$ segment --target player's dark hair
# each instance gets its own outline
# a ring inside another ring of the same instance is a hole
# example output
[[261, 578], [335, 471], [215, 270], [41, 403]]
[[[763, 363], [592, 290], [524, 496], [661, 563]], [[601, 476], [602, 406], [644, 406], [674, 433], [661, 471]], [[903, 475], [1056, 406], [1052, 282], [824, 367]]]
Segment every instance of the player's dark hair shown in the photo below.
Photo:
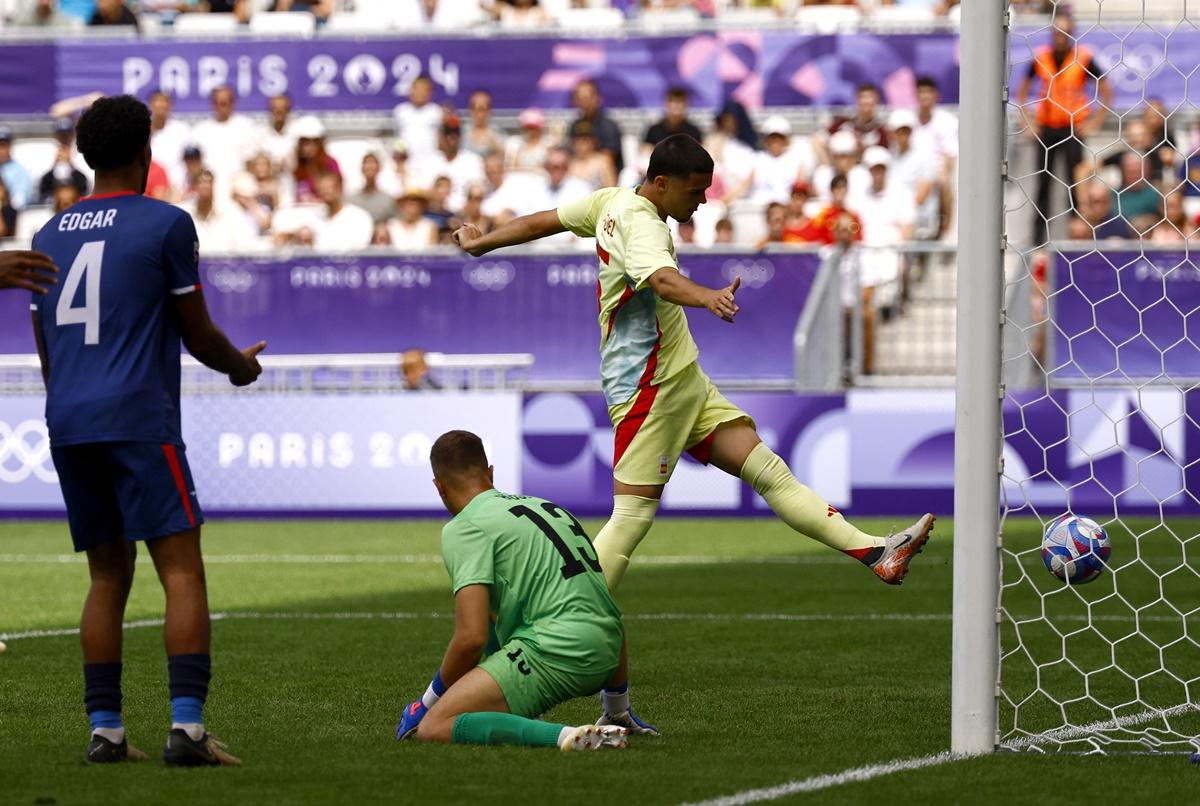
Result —
[[848, 187], [848, 179], [846, 174], [839, 173], [832, 177], [830, 184], [830, 190], [840, 187]]
[[489, 464], [481, 439], [474, 433], [463, 430], [453, 430], [443, 434], [434, 443], [431, 450], [430, 460], [435, 478], [442, 479], [449, 477], [468, 475], [475, 473], [486, 473]]
[[680, 100], [685, 101], [689, 100], [690, 95], [688, 90], [684, 87], [680, 86], [672, 86], [667, 91], [665, 97], [669, 100]]
[[917, 89], [926, 88], [931, 88], [936, 91], [940, 91], [937, 82], [932, 77], [925, 75], [917, 77], [915, 85]]
[[714, 169], [714, 162], [711, 156], [698, 141], [686, 134], [675, 134], [667, 137], [655, 146], [650, 158], [646, 174], [646, 181], [651, 181], [659, 176], [665, 176], [685, 179], [694, 174], [711, 174]]
[[143, 151], [150, 138], [151, 117], [148, 107], [139, 100], [129, 95], [100, 98], [82, 115], [76, 126], [76, 143], [87, 164], [95, 170], [117, 170], [132, 164]]
[[868, 82], [862, 82], [856, 86], [856, 93], [860, 94], [864, 92], [873, 92], [877, 97], [881, 95], [879, 88], [874, 83]]

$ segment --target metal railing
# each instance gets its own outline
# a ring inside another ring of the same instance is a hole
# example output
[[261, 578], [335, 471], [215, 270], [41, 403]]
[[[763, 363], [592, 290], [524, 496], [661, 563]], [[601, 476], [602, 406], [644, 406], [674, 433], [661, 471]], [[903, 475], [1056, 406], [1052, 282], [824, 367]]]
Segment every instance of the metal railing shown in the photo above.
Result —
[[[264, 371], [257, 382], [244, 390], [256, 393], [377, 393], [402, 391], [406, 389], [399, 354], [375, 353], [365, 354], [259, 356]], [[532, 354], [450, 354], [430, 352], [423, 355], [432, 379], [440, 388], [463, 390], [524, 390], [528, 384], [527, 375], [535, 360]], [[0, 355], [0, 389], [6, 393], [39, 395], [45, 393], [37, 355]], [[190, 356], [184, 355], [181, 360], [181, 387], [184, 394], [211, 394], [230, 393], [235, 390], [226, 377], [207, 368]]]

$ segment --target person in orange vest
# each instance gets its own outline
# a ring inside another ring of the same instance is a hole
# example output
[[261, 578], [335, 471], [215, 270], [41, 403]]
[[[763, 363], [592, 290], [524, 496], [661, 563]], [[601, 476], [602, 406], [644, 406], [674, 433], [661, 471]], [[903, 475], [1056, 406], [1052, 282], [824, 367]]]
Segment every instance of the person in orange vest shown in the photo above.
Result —
[[[1047, 241], [1047, 221], [1057, 213], [1049, 208], [1052, 180], [1057, 176], [1068, 188], [1073, 182], [1073, 171], [1083, 158], [1083, 139], [1098, 130], [1112, 102], [1112, 92], [1088, 47], [1077, 44], [1072, 34], [1072, 20], [1062, 15], [1054, 17], [1051, 44], [1039, 47], [1019, 87], [1016, 100], [1026, 124], [1026, 131], [1041, 145], [1038, 153], [1041, 170], [1038, 174], [1034, 215], [1034, 245]], [[1034, 79], [1040, 82], [1041, 93], [1026, 106]], [[1098, 95], [1102, 105], [1093, 113], [1092, 106]], [[1036, 114], [1031, 117], [1029, 106], [1035, 106]], [[1089, 88], [1089, 82], [1095, 82], [1095, 92]], [[1060, 174], [1054, 173], [1061, 162]]]

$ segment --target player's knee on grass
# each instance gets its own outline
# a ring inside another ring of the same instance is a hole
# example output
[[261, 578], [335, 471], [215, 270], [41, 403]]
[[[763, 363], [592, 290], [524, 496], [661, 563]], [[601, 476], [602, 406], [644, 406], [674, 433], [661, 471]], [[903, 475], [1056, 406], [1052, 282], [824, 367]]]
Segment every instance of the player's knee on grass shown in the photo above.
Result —
[[418, 741], [425, 742], [433, 742], [450, 743], [452, 737], [454, 720], [457, 718], [457, 714], [444, 718], [441, 714], [431, 710], [419, 724], [415, 736]]

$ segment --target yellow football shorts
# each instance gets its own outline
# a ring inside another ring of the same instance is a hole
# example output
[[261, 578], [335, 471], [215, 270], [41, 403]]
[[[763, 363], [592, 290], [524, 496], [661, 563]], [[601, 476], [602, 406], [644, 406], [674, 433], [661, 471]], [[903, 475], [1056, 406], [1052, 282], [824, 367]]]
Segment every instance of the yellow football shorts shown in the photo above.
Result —
[[614, 467], [613, 473], [616, 480], [628, 485], [663, 485], [668, 481], [682, 452], [686, 450], [701, 463], [708, 464], [712, 437], [718, 425], [743, 419], [753, 427], [753, 419], [725, 398], [695, 362], [660, 384], [643, 387], [632, 400], [608, 409], [615, 431]]

